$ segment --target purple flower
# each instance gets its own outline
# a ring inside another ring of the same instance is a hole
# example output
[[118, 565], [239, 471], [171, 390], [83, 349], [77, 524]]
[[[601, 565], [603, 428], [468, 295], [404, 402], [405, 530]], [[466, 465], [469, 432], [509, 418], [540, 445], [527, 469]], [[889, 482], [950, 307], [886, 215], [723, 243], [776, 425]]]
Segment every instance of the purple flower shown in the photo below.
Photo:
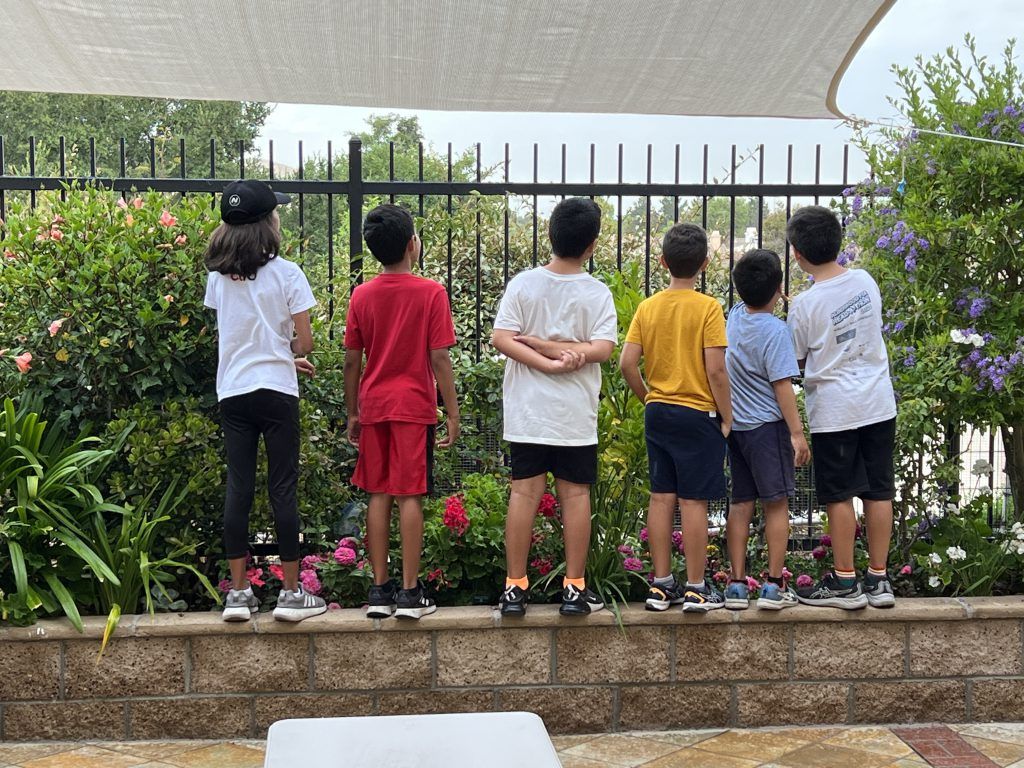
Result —
[[816, 560], [820, 560], [826, 557], [827, 553], [824, 547], [819, 546], [812, 550], [812, 555]]
[[970, 319], [976, 319], [984, 312], [988, 305], [988, 301], [981, 297], [979, 297], [972, 300], [968, 312]]
[[951, 129], [954, 134], [963, 136], [967, 134], [967, 131], [958, 123], [954, 123]]
[[882, 235], [876, 242], [876, 246], [881, 249], [887, 249], [890, 244], [890, 239], [887, 235]]
[[937, 175], [938, 168], [937, 164], [934, 160], [930, 159], [926, 161], [926, 173], [931, 176]]
[[639, 538], [641, 542], [646, 543], [648, 540], [648, 531], [646, 527], [641, 529], [639, 534]]
[[915, 271], [917, 267], [917, 263], [916, 258], [912, 255], [908, 255], [905, 259], [905, 267], [906, 271], [911, 272]]
[[631, 546], [627, 544], [623, 544], [618, 547], [619, 553], [630, 556], [634, 555], [634, 551]]
[[832, 540], [830, 535], [825, 534], [821, 536], [820, 542], [821, 546], [826, 547], [832, 547]]
[[990, 129], [991, 136], [996, 137], [1000, 135], [1002, 129], [1001, 125], [996, 124], [992, 126], [991, 131]]
[[643, 569], [643, 565], [642, 561], [634, 557], [628, 557], [624, 559], [623, 564], [624, 569], [630, 571], [638, 572]]
[[904, 367], [913, 367], [916, 363], [916, 358], [914, 354], [910, 353], [904, 358], [903, 363]]
[[897, 321], [894, 326], [893, 329], [894, 332], [898, 333], [905, 329], [906, 325], [905, 321]]
[[1018, 117], [1021, 113], [1019, 109], [1015, 105], [1011, 103], [1006, 105], [1003, 110], [1004, 114], [1012, 118]]

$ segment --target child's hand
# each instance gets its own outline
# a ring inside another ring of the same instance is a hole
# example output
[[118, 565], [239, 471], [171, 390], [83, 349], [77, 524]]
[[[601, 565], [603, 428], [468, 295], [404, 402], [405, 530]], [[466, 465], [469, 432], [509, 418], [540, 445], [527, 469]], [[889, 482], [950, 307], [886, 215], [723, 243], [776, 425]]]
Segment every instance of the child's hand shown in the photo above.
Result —
[[347, 425], [347, 439], [350, 444], [358, 448], [361, 427], [358, 416], [350, 416]]
[[728, 422], [723, 419], [720, 424], [720, 429], [722, 434], [724, 438], [728, 438], [728, 437], [732, 430], [732, 422], [728, 420]]
[[795, 467], [801, 467], [807, 464], [810, 460], [811, 456], [808, 444], [802, 432], [800, 433], [791, 435], [791, 440], [795, 455]]
[[443, 437], [438, 438], [436, 444], [438, 448], [448, 448], [455, 444], [460, 434], [460, 421], [458, 417], [448, 417], [446, 421], [446, 433]]
[[515, 341], [530, 347], [539, 353], [550, 359], [558, 360], [560, 356], [559, 351], [553, 347], [550, 342], [535, 336], [525, 335], [514, 336]]
[[547, 373], [556, 374], [570, 373], [577, 370], [586, 364], [586, 354], [569, 350], [561, 351], [559, 358], [552, 360], [548, 368]]
[[316, 370], [314, 364], [304, 357], [295, 358], [294, 362], [297, 372], [305, 375], [313, 379]]

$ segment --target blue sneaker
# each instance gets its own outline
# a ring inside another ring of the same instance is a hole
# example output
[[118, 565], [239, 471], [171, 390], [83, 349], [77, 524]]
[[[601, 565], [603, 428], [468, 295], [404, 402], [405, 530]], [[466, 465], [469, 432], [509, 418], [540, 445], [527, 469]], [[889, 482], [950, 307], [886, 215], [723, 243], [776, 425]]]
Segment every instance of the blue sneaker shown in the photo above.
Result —
[[770, 581], [766, 581], [761, 589], [757, 604], [758, 609], [777, 610], [793, 607], [800, 604], [796, 594], [790, 587], [782, 588]]
[[744, 610], [748, 608], [749, 604], [749, 591], [746, 583], [735, 581], [731, 581], [728, 585], [725, 591], [725, 608], [732, 610]]

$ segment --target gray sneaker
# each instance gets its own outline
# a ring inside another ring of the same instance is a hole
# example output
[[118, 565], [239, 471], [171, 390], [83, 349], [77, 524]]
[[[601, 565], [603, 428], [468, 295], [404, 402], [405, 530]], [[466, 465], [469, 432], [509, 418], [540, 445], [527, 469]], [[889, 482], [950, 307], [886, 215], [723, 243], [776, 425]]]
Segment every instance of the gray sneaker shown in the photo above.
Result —
[[895, 603], [895, 599], [890, 582], [886, 576], [877, 577], [873, 576], [869, 573], [865, 573], [863, 581], [863, 590], [871, 607], [882, 608], [894, 607]]
[[282, 621], [296, 622], [325, 613], [327, 609], [325, 601], [321, 598], [304, 591], [292, 591], [282, 589], [279, 595], [276, 607], [273, 612], [274, 619]]
[[249, 621], [252, 614], [257, 612], [259, 607], [259, 601], [251, 591], [230, 589], [226, 597], [222, 620], [232, 622]]

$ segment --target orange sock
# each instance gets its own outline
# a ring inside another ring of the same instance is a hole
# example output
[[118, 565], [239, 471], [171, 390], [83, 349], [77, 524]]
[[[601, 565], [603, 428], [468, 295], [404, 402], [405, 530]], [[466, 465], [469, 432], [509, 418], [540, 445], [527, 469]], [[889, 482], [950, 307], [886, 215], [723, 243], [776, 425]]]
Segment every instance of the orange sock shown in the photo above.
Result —
[[506, 577], [506, 588], [513, 586], [517, 587], [525, 591], [527, 590], [529, 585], [528, 578], [524, 577], [517, 579]]
[[578, 578], [574, 579], [568, 578], [563, 578], [563, 588], [571, 585], [577, 589], [577, 590], [582, 591], [585, 589], [585, 578]]

